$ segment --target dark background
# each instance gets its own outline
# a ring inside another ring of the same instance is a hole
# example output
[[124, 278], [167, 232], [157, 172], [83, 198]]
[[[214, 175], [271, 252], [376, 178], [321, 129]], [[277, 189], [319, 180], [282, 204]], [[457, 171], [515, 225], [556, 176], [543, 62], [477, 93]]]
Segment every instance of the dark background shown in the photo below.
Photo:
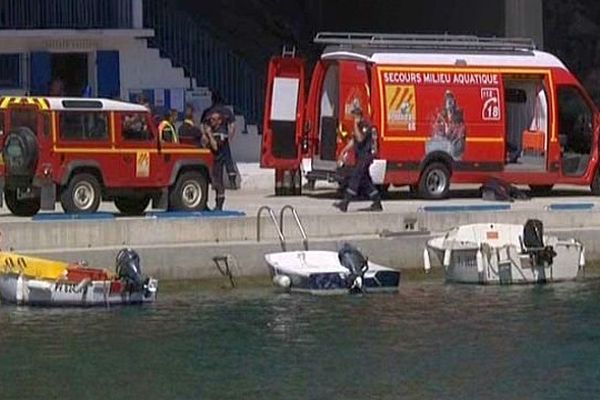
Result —
[[[269, 57], [280, 53], [283, 45], [295, 45], [299, 53], [310, 60], [315, 60], [321, 49], [311, 43], [315, 33], [321, 31], [350, 31], [400, 33], [436, 33], [473, 34], [485, 36], [505, 36], [505, 13], [503, 0], [370, 0], [242, 0], [217, 0], [212, 2], [192, 0], [176, 0], [183, 9], [198, 17], [212, 33], [251, 63], [256, 69], [264, 69]], [[600, 14], [600, 0], [543, 0], [544, 48], [558, 56], [579, 78], [596, 101], [600, 102]]]

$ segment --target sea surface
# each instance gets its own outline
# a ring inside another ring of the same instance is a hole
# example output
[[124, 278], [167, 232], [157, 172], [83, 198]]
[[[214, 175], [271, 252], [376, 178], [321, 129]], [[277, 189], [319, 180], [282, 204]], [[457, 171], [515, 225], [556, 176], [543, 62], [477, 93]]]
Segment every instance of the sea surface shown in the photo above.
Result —
[[600, 399], [600, 280], [591, 280], [542, 286], [487, 287], [445, 284], [440, 280], [402, 283], [398, 295], [328, 296], [288, 295], [266, 286], [229, 290], [172, 284], [160, 293], [157, 304], [142, 307], [99, 309], [52, 309], [0, 306], [0, 399], [396, 399]]

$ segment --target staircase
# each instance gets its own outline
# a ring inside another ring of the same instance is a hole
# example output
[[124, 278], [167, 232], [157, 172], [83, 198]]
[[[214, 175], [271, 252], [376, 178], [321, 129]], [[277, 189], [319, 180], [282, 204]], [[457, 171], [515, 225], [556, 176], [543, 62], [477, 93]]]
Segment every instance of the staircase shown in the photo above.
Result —
[[181, 67], [186, 75], [194, 79], [197, 86], [207, 87], [211, 90], [216, 91], [234, 108], [236, 114], [242, 114], [247, 124], [259, 124], [262, 118], [264, 100], [265, 82], [264, 72], [255, 70], [245, 61], [215, 39], [209, 31], [190, 15], [177, 9], [173, 1], [159, 0], [144, 0], [144, 26], [155, 30], [155, 36], [147, 41], [150, 46], [159, 49], [162, 56], [170, 59], [175, 67]]

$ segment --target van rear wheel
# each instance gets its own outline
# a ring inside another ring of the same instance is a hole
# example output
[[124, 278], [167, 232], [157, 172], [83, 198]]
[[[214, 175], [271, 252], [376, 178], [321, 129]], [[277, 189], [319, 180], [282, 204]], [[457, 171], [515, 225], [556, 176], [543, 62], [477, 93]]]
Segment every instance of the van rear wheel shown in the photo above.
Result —
[[448, 168], [445, 164], [438, 162], [434, 162], [429, 164], [422, 173], [419, 182], [419, 194], [422, 198], [429, 199], [442, 199], [448, 196], [450, 185], [450, 173]]
[[24, 217], [30, 217], [36, 215], [39, 211], [41, 207], [40, 199], [39, 197], [23, 199], [18, 199], [17, 189], [9, 189], [5, 188], [4, 193], [6, 203], [7, 207], [14, 215]]

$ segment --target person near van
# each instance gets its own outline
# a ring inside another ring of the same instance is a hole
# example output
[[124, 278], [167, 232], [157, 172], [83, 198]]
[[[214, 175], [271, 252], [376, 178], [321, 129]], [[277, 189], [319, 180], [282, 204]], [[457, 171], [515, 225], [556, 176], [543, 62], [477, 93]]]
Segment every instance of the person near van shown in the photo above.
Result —
[[232, 111], [224, 105], [222, 98], [215, 92], [212, 93], [212, 105], [203, 114], [201, 119], [204, 127], [211, 126], [211, 135], [218, 135], [219, 151], [219, 156], [226, 169], [229, 181], [232, 187], [236, 188], [236, 180], [237, 174], [230, 147], [230, 140], [234, 137], [235, 131], [235, 117]]
[[178, 143], [178, 134], [175, 125], [177, 114], [177, 110], [171, 110], [166, 112], [163, 119], [159, 124], [158, 129], [161, 141], [167, 142]]
[[226, 137], [220, 133], [221, 127], [223, 122], [219, 114], [216, 112], [207, 116], [206, 122], [203, 122], [203, 127], [202, 131], [205, 137], [205, 141], [213, 154], [212, 179], [212, 184], [215, 191], [215, 206], [214, 210], [219, 211], [223, 209], [223, 205], [225, 201], [225, 188], [223, 180], [223, 175], [230, 158], [226, 150]]
[[194, 121], [193, 112], [194, 114], [194, 109], [192, 105], [187, 105], [185, 111], [184, 118], [183, 122], [179, 128], [178, 131], [179, 138], [187, 136], [192, 137], [196, 128]]
[[361, 211], [382, 211], [383, 209], [379, 192], [373, 183], [369, 172], [369, 168], [373, 161], [374, 145], [374, 126], [370, 121], [363, 117], [363, 113], [359, 103], [355, 103], [351, 112], [354, 118], [353, 137], [344, 148], [341, 153], [339, 162], [341, 165], [346, 158], [349, 151], [353, 148], [355, 153], [356, 160], [356, 164], [352, 170], [348, 185], [345, 191], [343, 200], [333, 205], [343, 212], [347, 211], [349, 203], [361, 193], [366, 193], [372, 201], [372, 205]]

